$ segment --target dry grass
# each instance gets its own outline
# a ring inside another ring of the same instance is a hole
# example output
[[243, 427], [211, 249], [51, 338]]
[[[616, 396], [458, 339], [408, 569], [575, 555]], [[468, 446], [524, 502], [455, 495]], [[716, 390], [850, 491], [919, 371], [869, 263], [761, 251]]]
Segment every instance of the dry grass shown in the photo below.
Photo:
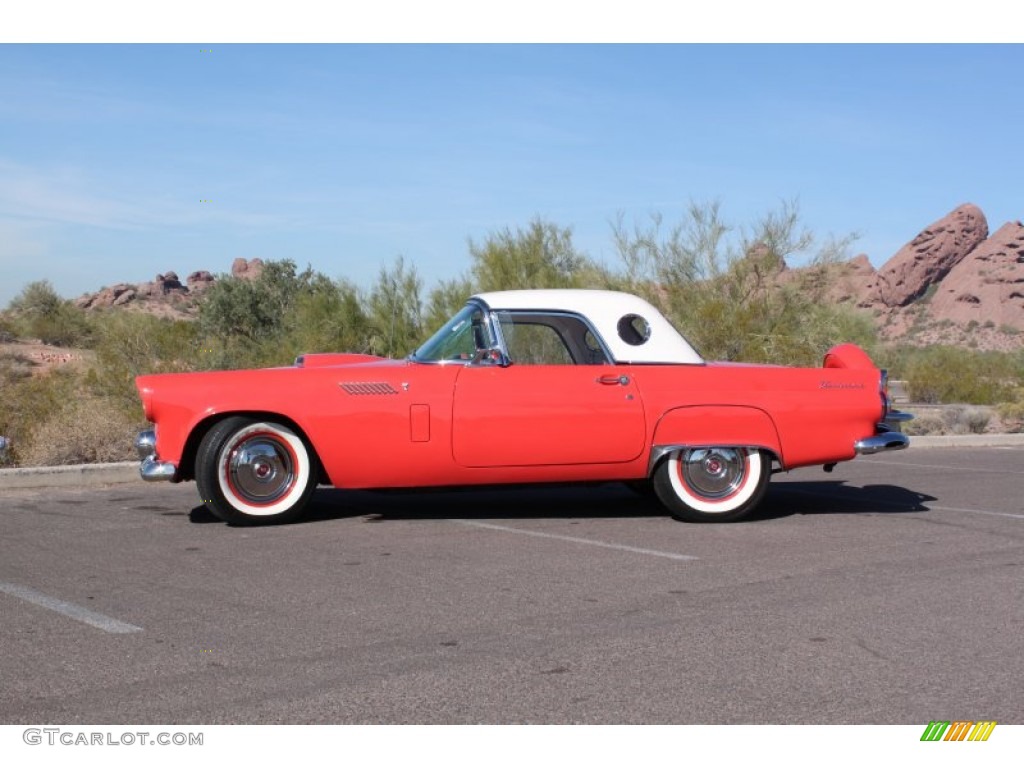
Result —
[[90, 396], [69, 400], [46, 421], [33, 431], [26, 444], [18, 447], [21, 466], [40, 466], [111, 462], [132, 460], [137, 458], [131, 442], [141, 426], [105, 399]]

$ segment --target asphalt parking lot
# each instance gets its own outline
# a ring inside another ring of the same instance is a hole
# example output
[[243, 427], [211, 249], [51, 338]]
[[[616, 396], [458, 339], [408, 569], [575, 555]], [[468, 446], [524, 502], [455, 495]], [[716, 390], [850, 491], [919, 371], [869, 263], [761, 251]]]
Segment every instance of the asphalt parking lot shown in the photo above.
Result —
[[618, 485], [400, 494], [319, 491], [308, 520], [284, 527], [226, 527], [199, 506], [195, 486], [138, 483], [86, 489], [0, 491], [0, 667], [2, 723], [927, 723], [938, 718], [1024, 723], [1024, 447], [916, 450], [855, 460], [827, 474], [816, 468], [776, 476], [758, 517], [739, 524], [697, 525], [674, 522], [655, 504]]

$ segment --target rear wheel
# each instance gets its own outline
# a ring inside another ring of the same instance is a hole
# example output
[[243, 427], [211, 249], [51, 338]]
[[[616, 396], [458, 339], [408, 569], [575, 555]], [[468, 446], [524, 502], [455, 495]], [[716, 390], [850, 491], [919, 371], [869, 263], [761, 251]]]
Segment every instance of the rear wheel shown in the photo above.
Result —
[[682, 448], [670, 454], [655, 470], [654, 488], [658, 497], [676, 519], [691, 522], [728, 522], [742, 519], [759, 504], [766, 491], [771, 472], [771, 459], [768, 454], [755, 448], [733, 447]]
[[301, 436], [282, 424], [243, 417], [231, 417], [215, 425], [204, 437], [197, 452], [195, 475], [201, 498], [210, 511], [226, 522], [240, 524], [279, 523], [293, 520], [302, 510], [316, 488], [316, 474], [311, 450]]

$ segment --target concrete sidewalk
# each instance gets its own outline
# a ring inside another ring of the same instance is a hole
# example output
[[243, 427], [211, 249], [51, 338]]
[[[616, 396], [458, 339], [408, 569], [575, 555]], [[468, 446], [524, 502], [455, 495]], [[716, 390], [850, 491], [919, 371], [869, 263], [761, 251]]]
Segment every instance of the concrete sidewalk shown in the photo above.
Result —
[[[138, 461], [113, 463], [21, 468], [0, 470], [0, 491], [11, 489], [57, 487], [79, 487], [126, 483], [141, 483]], [[911, 450], [959, 447], [1024, 447], [1024, 434], [973, 434], [969, 435], [928, 436], [911, 436]]]

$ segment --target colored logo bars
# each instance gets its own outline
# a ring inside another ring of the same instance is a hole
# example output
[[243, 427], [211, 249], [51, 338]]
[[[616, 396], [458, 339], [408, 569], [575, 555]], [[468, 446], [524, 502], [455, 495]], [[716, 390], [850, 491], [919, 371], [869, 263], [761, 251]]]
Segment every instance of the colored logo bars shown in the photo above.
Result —
[[931, 721], [926, 727], [920, 741], [987, 741], [996, 725], [996, 721]]

